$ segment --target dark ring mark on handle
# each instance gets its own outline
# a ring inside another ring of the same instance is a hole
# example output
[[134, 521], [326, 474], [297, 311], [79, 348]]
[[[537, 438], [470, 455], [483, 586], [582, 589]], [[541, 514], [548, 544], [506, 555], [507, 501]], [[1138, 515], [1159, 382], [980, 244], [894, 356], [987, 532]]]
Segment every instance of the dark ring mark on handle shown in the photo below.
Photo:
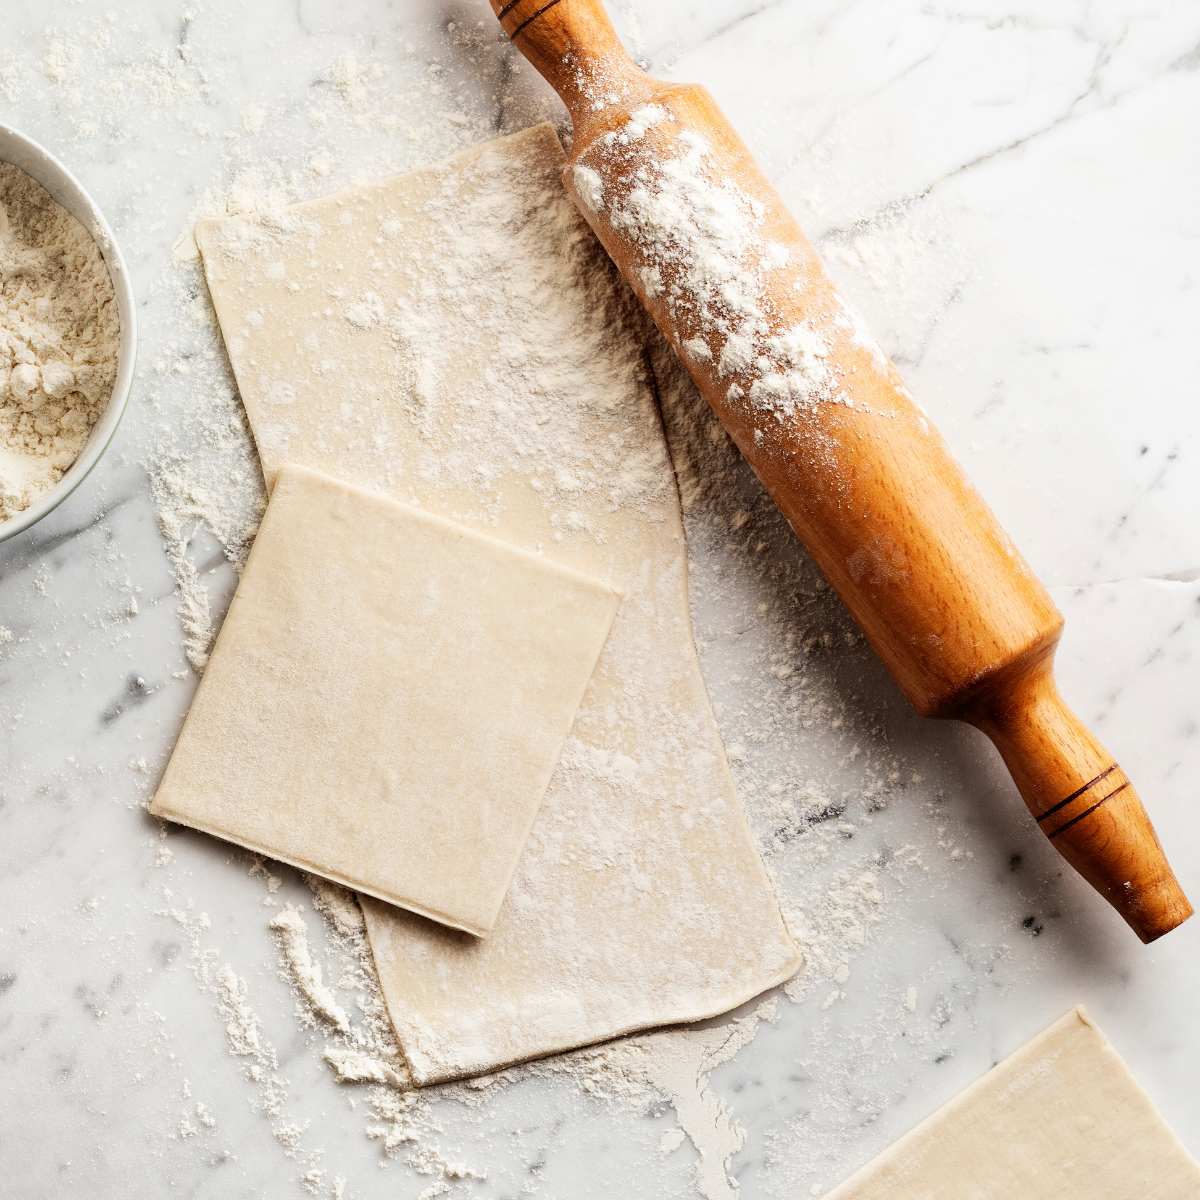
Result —
[[550, 0], [517, 26], [509, 35], [511, 41], [515, 42], [525, 29], [547, 12], [563, 1], [561, 0]]
[[1113, 763], [1106, 769], [1070, 794], [1066, 798], [1055, 804], [1036, 818], [1039, 823], [1062, 809], [1117, 769], [1117, 764]]
[[1047, 835], [1052, 840], [1093, 813], [1107, 802], [1130, 786], [1130, 781], [1126, 781], [1099, 801], [1076, 816], [1067, 821], [1057, 829]]
[[496, 15], [498, 20], [501, 21], [515, 8], [523, 1], [521, 0], [509, 0], [500, 10]]

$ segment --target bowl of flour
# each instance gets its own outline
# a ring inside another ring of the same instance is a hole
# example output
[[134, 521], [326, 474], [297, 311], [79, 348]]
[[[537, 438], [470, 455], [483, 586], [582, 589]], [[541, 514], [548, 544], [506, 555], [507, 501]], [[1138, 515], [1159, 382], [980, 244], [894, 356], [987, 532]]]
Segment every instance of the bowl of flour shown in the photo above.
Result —
[[0, 542], [26, 529], [56, 507], [89, 473], [111, 441], [127, 402], [136, 351], [136, 320], [128, 273], [110, 228], [94, 202], [72, 174], [40, 145], [0, 123]]

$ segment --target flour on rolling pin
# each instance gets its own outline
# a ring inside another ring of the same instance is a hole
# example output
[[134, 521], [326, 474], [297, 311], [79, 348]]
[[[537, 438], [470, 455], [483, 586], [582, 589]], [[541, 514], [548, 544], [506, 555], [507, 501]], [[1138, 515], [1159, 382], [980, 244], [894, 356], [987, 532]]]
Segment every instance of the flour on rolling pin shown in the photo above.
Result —
[[759, 411], [787, 418], [801, 408], [826, 401], [853, 406], [854, 401], [840, 386], [841, 372], [832, 354], [833, 333], [848, 335], [886, 366], [886, 359], [840, 296], [829, 314], [816, 312], [778, 332], [773, 326], [767, 280], [772, 272], [791, 270], [797, 285], [806, 270], [794, 247], [771, 239], [764, 232], [764, 206], [731, 179], [715, 176], [709, 141], [697, 131], [680, 131], [669, 156], [645, 153], [646, 134], [655, 127], [676, 121], [664, 105], [648, 104], [635, 111], [624, 126], [599, 138], [589, 153], [633, 161], [630, 190], [621, 196], [608, 197], [601, 173], [583, 161], [573, 167], [573, 182], [580, 198], [593, 214], [602, 214], [637, 247], [642, 260], [637, 272], [648, 299], [664, 302], [675, 324], [686, 333], [673, 340], [677, 351], [692, 362], [714, 364], [721, 377], [730, 379], [727, 397], [731, 402], [746, 401]]

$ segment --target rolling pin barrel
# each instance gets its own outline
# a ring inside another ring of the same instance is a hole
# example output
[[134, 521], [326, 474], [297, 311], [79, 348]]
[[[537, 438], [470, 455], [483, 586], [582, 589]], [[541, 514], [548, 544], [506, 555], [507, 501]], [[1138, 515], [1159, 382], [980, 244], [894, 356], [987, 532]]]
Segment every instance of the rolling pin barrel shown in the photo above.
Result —
[[580, 209], [753, 468], [916, 709], [924, 715], [961, 718], [981, 728], [997, 745], [1033, 816], [1058, 850], [1106, 897], [1146, 942], [1170, 930], [1191, 914], [1136, 792], [1112, 759], [1058, 697], [1051, 668], [1063, 618], [958, 466], [894, 369], [835, 290], [807, 239], [704, 89], [653, 81], [628, 58], [598, 0], [491, 0], [511, 39], [556, 89], [570, 110], [575, 132], [564, 180]]

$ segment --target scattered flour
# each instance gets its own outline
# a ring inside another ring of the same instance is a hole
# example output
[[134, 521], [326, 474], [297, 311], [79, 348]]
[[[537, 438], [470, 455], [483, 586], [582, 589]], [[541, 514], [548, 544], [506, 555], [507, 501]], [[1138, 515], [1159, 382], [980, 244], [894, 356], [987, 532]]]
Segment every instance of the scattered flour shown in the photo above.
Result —
[[[184, 218], [167, 272], [151, 286], [151, 297], [167, 302], [175, 317], [140, 385], [147, 408], [164, 412], [143, 450], [167, 557], [176, 581], [186, 657], [195, 672], [203, 671], [215, 632], [214, 613], [221, 613], [234, 584], [223, 565], [241, 569], [266, 501], [261, 473], [209, 302], [192, 233], [196, 220], [207, 216], [252, 215], [267, 228], [290, 221], [289, 206], [345, 185], [425, 165], [496, 132], [494, 99], [477, 81], [507, 74], [491, 19], [446, 25], [444, 58], [422, 63], [402, 41], [383, 55], [365, 44], [339, 53], [317, 68], [314, 85], [299, 108], [292, 93], [259, 95], [239, 113], [236, 128], [210, 128], [206, 103], [216, 85], [213, 68], [201, 69], [192, 51], [192, 15], [183, 22], [173, 52], [148, 54], [116, 68], [107, 50], [114, 36], [114, 20], [107, 14], [70, 31], [53, 33], [46, 61], [58, 102], [70, 114], [80, 141], [102, 134], [118, 140], [127, 134], [125, 115], [131, 106], [147, 110], [176, 137], [220, 143], [220, 174]], [[513, 82], [505, 89], [501, 129], [519, 129], [545, 115], [548, 97]], [[379, 314], [369, 297], [354, 297], [341, 304], [347, 320], [370, 324]], [[70, 71], [86, 73], [91, 85], [84, 96]], [[122, 42], [135, 45], [135, 30], [126, 30]], [[190, 402], [178, 404], [181, 388]]]
[[[739, 1188], [731, 1172], [732, 1159], [745, 1146], [746, 1132], [719, 1094], [710, 1087], [710, 1077], [715, 1068], [730, 1061], [755, 1038], [761, 1023], [777, 1020], [778, 997], [772, 996], [757, 1003], [749, 1014], [682, 1030], [656, 1033], [611, 1044], [597, 1052], [580, 1085], [589, 1093], [631, 1100], [641, 1091], [670, 1103], [680, 1128], [665, 1135], [659, 1151], [669, 1155], [687, 1138], [696, 1149], [695, 1180], [697, 1194], [707, 1200], [735, 1200]], [[569, 1059], [560, 1065], [569, 1072], [578, 1069]]]
[[[242, 1073], [254, 1089], [257, 1110], [270, 1122], [272, 1134], [287, 1158], [297, 1160], [302, 1174], [319, 1169], [321, 1151], [304, 1147], [304, 1127], [288, 1115], [289, 1082], [281, 1072], [277, 1051], [263, 1033], [261, 1020], [251, 1000], [248, 984], [208, 941], [212, 925], [208, 915], [191, 907], [181, 908], [171, 903], [169, 888], [165, 893], [169, 906], [159, 913], [175, 923], [185, 934], [189, 947], [189, 966], [200, 988], [212, 996], [217, 1014], [223, 1024], [228, 1053], [242, 1062]], [[216, 1123], [206, 1106], [198, 1105], [193, 1116], [202, 1128], [214, 1128]]]
[[[745, 1131], [722, 1100], [707, 1084], [713, 1069], [731, 1060], [753, 1039], [761, 1023], [777, 1020], [778, 998], [760, 1001], [745, 1015], [682, 1030], [643, 1035], [509, 1069], [488, 1077], [427, 1092], [413, 1090], [386, 1017], [358, 905], [351, 892], [313, 876], [306, 876], [318, 910], [324, 917], [332, 946], [342, 959], [342, 981], [356, 991], [363, 1022], [335, 1027], [342, 1038], [323, 1047], [322, 1056], [340, 1083], [367, 1085], [372, 1118], [367, 1130], [388, 1155], [400, 1154], [414, 1172], [435, 1175], [438, 1187], [462, 1180], [485, 1179], [485, 1174], [448, 1159], [435, 1143], [439, 1129], [430, 1112], [434, 1095], [476, 1111], [489, 1095], [532, 1076], [569, 1082], [594, 1101], [642, 1107], [648, 1103], [670, 1103], [680, 1123], [677, 1137], [663, 1151], [672, 1152], [686, 1137], [697, 1150], [696, 1186], [704, 1200], [733, 1200], [738, 1190], [729, 1172], [732, 1157], [745, 1145]], [[331, 999], [303, 981], [308, 972], [290, 970], [298, 1001], [319, 1017]], [[304, 942], [303, 958], [308, 958], [307, 937], [299, 910], [288, 909], [270, 923], [277, 933], [281, 925]], [[443, 1189], [422, 1194], [443, 1195]]]
[[283, 956], [290, 974], [312, 1012], [341, 1032], [348, 1032], [349, 1018], [332, 991], [324, 982], [321, 966], [313, 959], [308, 946], [307, 927], [299, 911], [290, 905], [271, 920], [270, 929], [278, 935]]
[[191, 500], [178, 474], [164, 465], [150, 474], [151, 489], [158, 508], [159, 525], [168, 559], [173, 569], [179, 590], [179, 615], [183, 633], [185, 654], [195, 670], [201, 671], [206, 664], [214, 633], [208, 593], [201, 585], [199, 572], [188, 550], [202, 514]]
[[[335, 1030], [342, 1036], [322, 1048], [322, 1056], [340, 1083], [366, 1085], [372, 1118], [367, 1127], [387, 1155], [399, 1155], [418, 1173], [438, 1168], [442, 1184], [457, 1178], [482, 1178], [481, 1172], [456, 1176], [454, 1164], [439, 1150], [440, 1126], [432, 1114], [435, 1102], [452, 1103], [474, 1112], [493, 1094], [533, 1077], [567, 1083], [590, 1101], [638, 1109], [666, 1103], [674, 1112], [679, 1126], [662, 1137], [659, 1152], [672, 1155], [686, 1139], [695, 1150], [695, 1193], [705, 1200], [734, 1200], [738, 1193], [731, 1163], [745, 1145], [745, 1129], [709, 1080], [715, 1068], [730, 1062], [752, 1042], [762, 1026], [780, 1018], [780, 993], [769, 996], [739, 1014], [690, 1028], [646, 1034], [504, 1070], [488, 1077], [427, 1092], [413, 1090], [387, 1020], [358, 905], [351, 892], [312, 876], [306, 876], [317, 909], [324, 918], [332, 947], [341, 960], [340, 980], [355, 993], [364, 1021]], [[825, 978], [849, 978], [843, 971], [868, 941], [882, 914], [882, 895], [869, 871], [830, 892], [828, 903], [796, 924], [806, 951], [813, 959], [785, 994], [798, 1003]], [[304, 973], [290, 972], [299, 1002], [317, 1016], [330, 1001], [300, 981]], [[284, 923], [291, 930], [305, 924], [296, 909]]]
[[[321, 1047], [321, 1055], [340, 1084], [366, 1086], [370, 1118], [366, 1126], [367, 1135], [378, 1142], [387, 1160], [398, 1156], [415, 1174], [434, 1179], [420, 1194], [431, 1197], [447, 1194], [456, 1183], [487, 1178], [484, 1172], [447, 1157], [440, 1148], [441, 1129], [433, 1114], [433, 1100], [430, 1094], [413, 1089], [408, 1071], [390, 1026], [367, 940], [361, 910], [352, 892], [314, 876], [306, 876], [316, 910], [323, 916], [330, 947], [339, 961], [336, 990], [353, 993], [359, 1019], [353, 1022], [335, 992], [335, 985], [325, 983], [319, 970], [314, 970], [306, 925], [298, 908], [288, 906], [269, 923], [278, 938], [299, 1005], [317, 1019], [312, 1025], [326, 1029], [336, 1040]], [[477, 1106], [479, 1099], [465, 1088], [447, 1089], [446, 1099], [468, 1099]]]
[[246, 999], [246, 985], [227, 963], [218, 970], [215, 981], [216, 993], [221, 1012], [226, 1019], [225, 1028], [231, 1054], [241, 1057], [248, 1056], [257, 1060], [264, 1055], [259, 1033], [258, 1018]]

